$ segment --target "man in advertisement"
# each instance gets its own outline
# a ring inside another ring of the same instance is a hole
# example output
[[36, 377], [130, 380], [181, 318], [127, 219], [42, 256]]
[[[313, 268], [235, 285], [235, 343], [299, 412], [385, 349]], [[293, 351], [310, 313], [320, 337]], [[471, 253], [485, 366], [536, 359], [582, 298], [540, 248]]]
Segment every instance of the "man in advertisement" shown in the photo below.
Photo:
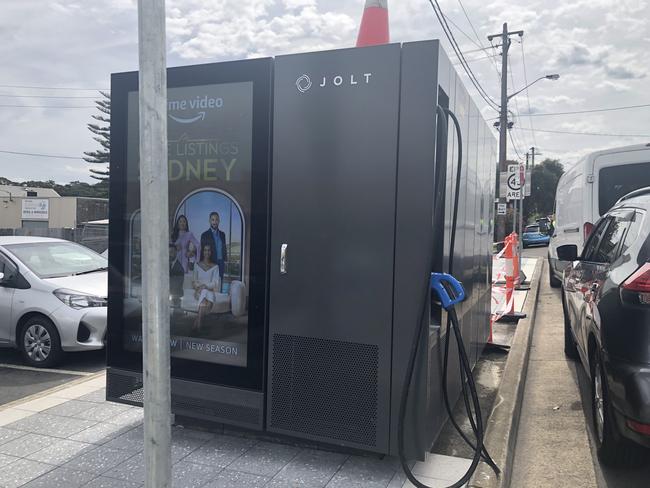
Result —
[[227, 260], [227, 253], [225, 233], [219, 229], [220, 217], [217, 212], [211, 212], [209, 218], [210, 228], [201, 234], [201, 248], [208, 244], [211, 247], [213, 259], [219, 268], [219, 275], [221, 283], [223, 283], [225, 264]]

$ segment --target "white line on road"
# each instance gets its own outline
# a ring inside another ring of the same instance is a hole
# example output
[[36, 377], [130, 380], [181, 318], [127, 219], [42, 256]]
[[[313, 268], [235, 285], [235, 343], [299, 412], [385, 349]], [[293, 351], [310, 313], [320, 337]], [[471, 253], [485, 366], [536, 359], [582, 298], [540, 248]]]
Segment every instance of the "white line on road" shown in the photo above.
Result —
[[0, 368], [4, 368], [30, 371], [51, 373], [55, 373], [71, 375], [80, 376], [88, 376], [96, 374], [96, 372], [92, 373], [76, 371], [68, 370], [39, 368], [20, 365], [8, 364], [4, 363], [0, 363]]

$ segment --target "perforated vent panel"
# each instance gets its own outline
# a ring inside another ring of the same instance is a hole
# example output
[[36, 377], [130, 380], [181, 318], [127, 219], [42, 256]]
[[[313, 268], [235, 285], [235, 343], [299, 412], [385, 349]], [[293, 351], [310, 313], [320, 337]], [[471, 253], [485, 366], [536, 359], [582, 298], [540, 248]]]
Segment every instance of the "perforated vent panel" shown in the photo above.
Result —
[[144, 390], [140, 375], [136, 376], [117, 373], [113, 370], [110, 370], [107, 375], [107, 399], [142, 406], [144, 399]]
[[195, 414], [200, 415], [205, 418], [217, 419], [223, 421], [228, 420], [239, 423], [250, 424], [253, 426], [260, 424], [260, 410], [256, 408], [224, 403], [222, 402], [199, 399], [176, 395], [172, 395], [172, 409], [174, 413]]
[[378, 382], [378, 346], [315, 338], [277, 334], [273, 335], [273, 350], [271, 403], [269, 427], [373, 447], [377, 438]]
[[[191, 416], [227, 423], [242, 424], [249, 427], [256, 428], [262, 428], [262, 409], [255, 406], [238, 403], [231, 403], [206, 398], [202, 398], [174, 393], [175, 388], [173, 379], [171, 401], [172, 412], [184, 415]], [[107, 376], [107, 396], [109, 400], [135, 405], [142, 406], [144, 401], [144, 390], [140, 374], [124, 374], [111, 369]], [[208, 393], [215, 397], [219, 395], [210, 389]], [[203, 392], [210, 388], [203, 386]]]

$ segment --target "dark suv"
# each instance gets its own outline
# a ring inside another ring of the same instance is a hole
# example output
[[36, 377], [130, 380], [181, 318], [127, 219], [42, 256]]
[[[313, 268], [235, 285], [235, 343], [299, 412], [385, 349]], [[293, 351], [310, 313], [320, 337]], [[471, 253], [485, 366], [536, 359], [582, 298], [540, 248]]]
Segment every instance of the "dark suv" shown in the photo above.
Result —
[[558, 258], [572, 263], [564, 272], [562, 287], [562, 299], [565, 322], [565, 354], [571, 358], [580, 358], [591, 380], [591, 402], [599, 457], [603, 463], [613, 465], [629, 464], [646, 455], [637, 446], [650, 446], [650, 189], [645, 188], [626, 195], [598, 221], [580, 256], [575, 244], [558, 247]]

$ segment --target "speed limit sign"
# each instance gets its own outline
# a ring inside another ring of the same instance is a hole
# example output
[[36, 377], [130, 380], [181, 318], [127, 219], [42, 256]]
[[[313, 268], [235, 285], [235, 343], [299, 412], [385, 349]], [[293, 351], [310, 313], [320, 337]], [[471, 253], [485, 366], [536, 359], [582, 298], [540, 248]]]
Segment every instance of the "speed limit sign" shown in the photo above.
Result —
[[520, 199], [521, 195], [522, 177], [520, 169], [520, 165], [515, 164], [511, 165], [508, 165], [507, 180], [506, 199]]

